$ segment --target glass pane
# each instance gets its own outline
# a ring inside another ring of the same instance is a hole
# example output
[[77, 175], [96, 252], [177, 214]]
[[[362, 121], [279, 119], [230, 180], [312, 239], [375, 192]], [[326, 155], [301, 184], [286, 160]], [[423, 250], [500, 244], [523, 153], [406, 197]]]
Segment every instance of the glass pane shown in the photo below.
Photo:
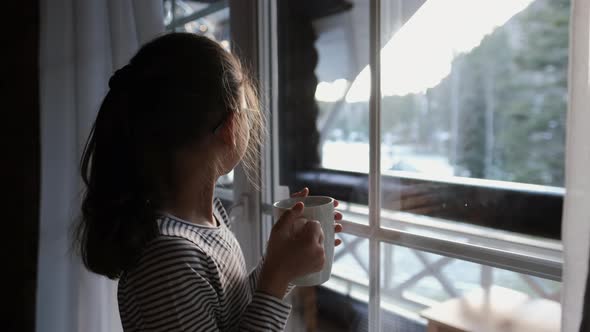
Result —
[[368, 102], [350, 103], [350, 87], [353, 80], [369, 62], [368, 40], [369, 24], [369, 0], [342, 1], [337, 0], [324, 2], [278, 1], [278, 87], [278, 127], [280, 184], [288, 186], [292, 193], [306, 186], [310, 188], [312, 194], [333, 196], [343, 202], [349, 202], [366, 206], [368, 201], [367, 189], [369, 160], [368, 139], [369, 135], [368, 114]]
[[369, 240], [365, 238], [357, 237], [353, 235], [340, 233], [336, 236], [342, 240], [342, 244], [335, 248], [333, 268], [332, 274], [334, 286], [337, 286], [339, 280], [344, 280], [348, 282], [354, 282], [361, 286], [368, 287], [369, 262], [368, 258]]
[[381, 326], [383, 331], [407, 331], [426, 332], [429, 326], [436, 331], [435, 327], [453, 328], [462, 331], [559, 331], [561, 315], [560, 297], [561, 283], [447, 257], [432, 254], [421, 251], [382, 243], [381, 248]]
[[[383, 0], [382, 9], [381, 83], [382, 87], [381, 150], [383, 217], [394, 221], [409, 220], [416, 215], [472, 224], [559, 240], [563, 194], [565, 127], [567, 96], [568, 40], [570, 0], [524, 0], [499, 2], [495, 0], [461, 1], [423, 0]], [[364, 82], [370, 78], [366, 67], [351, 85], [359, 101], [366, 100], [370, 92]], [[543, 206], [535, 210], [530, 206]]]
[[221, 43], [225, 48], [229, 50], [230, 44], [229, 8], [226, 1], [209, 2], [174, 0], [164, 0], [164, 23], [169, 30], [194, 33], [206, 36]]

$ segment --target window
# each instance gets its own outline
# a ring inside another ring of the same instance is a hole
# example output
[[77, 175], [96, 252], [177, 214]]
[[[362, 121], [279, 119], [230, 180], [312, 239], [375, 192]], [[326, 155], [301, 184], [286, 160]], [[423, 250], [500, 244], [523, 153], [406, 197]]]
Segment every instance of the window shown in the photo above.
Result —
[[200, 1], [178, 0], [164, 0], [164, 23], [167, 30], [190, 32], [193, 33], [206, 36], [221, 43], [225, 47], [229, 50], [230, 43], [229, 6], [228, 1]]
[[[265, 197], [267, 230], [270, 226], [268, 203], [277, 198], [281, 185], [296, 190], [308, 185], [313, 194], [329, 195], [341, 200], [345, 219], [344, 243], [336, 252], [332, 279], [321, 287], [298, 291], [292, 329], [296, 330], [304, 326], [322, 331], [341, 330], [426, 331], [427, 324], [443, 324], [436, 309], [452, 306], [455, 300], [476, 301], [486, 294], [491, 299], [512, 298], [518, 310], [548, 310], [548, 325], [559, 321], [559, 300], [561, 268], [561, 211], [564, 192], [563, 185], [570, 3], [566, 0], [471, 1], [413, 0], [329, 0], [323, 1], [262, 1], [269, 16], [266, 48], [270, 82], [271, 144], [265, 163], [269, 187]], [[526, 330], [527, 322], [513, 322], [518, 330]]]

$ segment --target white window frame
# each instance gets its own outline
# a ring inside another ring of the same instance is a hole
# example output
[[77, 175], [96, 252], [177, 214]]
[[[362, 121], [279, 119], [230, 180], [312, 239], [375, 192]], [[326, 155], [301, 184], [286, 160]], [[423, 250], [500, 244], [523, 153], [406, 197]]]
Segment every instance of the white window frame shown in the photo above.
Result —
[[[241, 220], [234, 223], [236, 234], [242, 246], [248, 267], [252, 267], [263, 253], [272, 222], [272, 202], [282, 198], [279, 180], [278, 123], [278, 82], [277, 5], [274, 0], [229, 0], [232, 37], [232, 44], [238, 47], [241, 57], [248, 61], [260, 84], [261, 99], [268, 126], [268, 134], [261, 158], [261, 191], [257, 191], [247, 180], [241, 168], [237, 167], [234, 178], [233, 201], [236, 207], [232, 212], [232, 216]], [[380, 297], [381, 289], [380, 280], [381, 272], [380, 259], [381, 243], [400, 246], [552, 280], [561, 281], [563, 263], [560, 248], [553, 250], [558, 254], [551, 256], [539, 256], [421, 235], [410, 231], [382, 227], [380, 208], [381, 197], [380, 178], [381, 97], [380, 46], [381, 0], [370, 0], [370, 60], [371, 76], [370, 115], [370, 155], [368, 223], [362, 224], [348, 220], [342, 220], [345, 233], [369, 239], [369, 331], [380, 331]]]

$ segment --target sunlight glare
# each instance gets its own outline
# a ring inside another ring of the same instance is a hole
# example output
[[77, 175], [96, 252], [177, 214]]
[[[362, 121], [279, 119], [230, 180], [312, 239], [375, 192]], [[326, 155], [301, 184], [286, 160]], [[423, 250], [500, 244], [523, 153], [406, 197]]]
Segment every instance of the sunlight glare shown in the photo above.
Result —
[[349, 82], [345, 79], [338, 79], [332, 82], [321, 82], [317, 84], [315, 95], [316, 100], [326, 102], [335, 102], [343, 98], [345, 94], [348, 87]]
[[[459, 54], [468, 52], [479, 45], [485, 36], [493, 32], [495, 28], [503, 25], [513, 16], [526, 8], [533, 0], [428, 0], [418, 11], [385, 45], [381, 51], [382, 96], [401, 96], [413, 93], [420, 93], [439, 84], [450, 72], [453, 58]], [[369, 100], [370, 92], [370, 66], [366, 66], [356, 78], [346, 96], [346, 102], [365, 102]]]

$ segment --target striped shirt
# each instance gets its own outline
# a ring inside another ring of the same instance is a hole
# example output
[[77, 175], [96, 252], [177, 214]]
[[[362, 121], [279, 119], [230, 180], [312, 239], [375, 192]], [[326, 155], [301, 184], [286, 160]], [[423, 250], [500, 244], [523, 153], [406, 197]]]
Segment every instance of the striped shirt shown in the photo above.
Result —
[[248, 274], [241, 249], [229, 226], [229, 219], [219, 200], [216, 199], [214, 213], [219, 225], [215, 227], [200, 226], [169, 215], [163, 215], [157, 219], [160, 235], [148, 245], [134, 267], [124, 272], [119, 281], [118, 290], [119, 309], [123, 326], [125, 332], [140, 331], [283, 331], [290, 311], [290, 305], [275, 297], [256, 291], [256, 286], [261, 264], [252, 273]]

